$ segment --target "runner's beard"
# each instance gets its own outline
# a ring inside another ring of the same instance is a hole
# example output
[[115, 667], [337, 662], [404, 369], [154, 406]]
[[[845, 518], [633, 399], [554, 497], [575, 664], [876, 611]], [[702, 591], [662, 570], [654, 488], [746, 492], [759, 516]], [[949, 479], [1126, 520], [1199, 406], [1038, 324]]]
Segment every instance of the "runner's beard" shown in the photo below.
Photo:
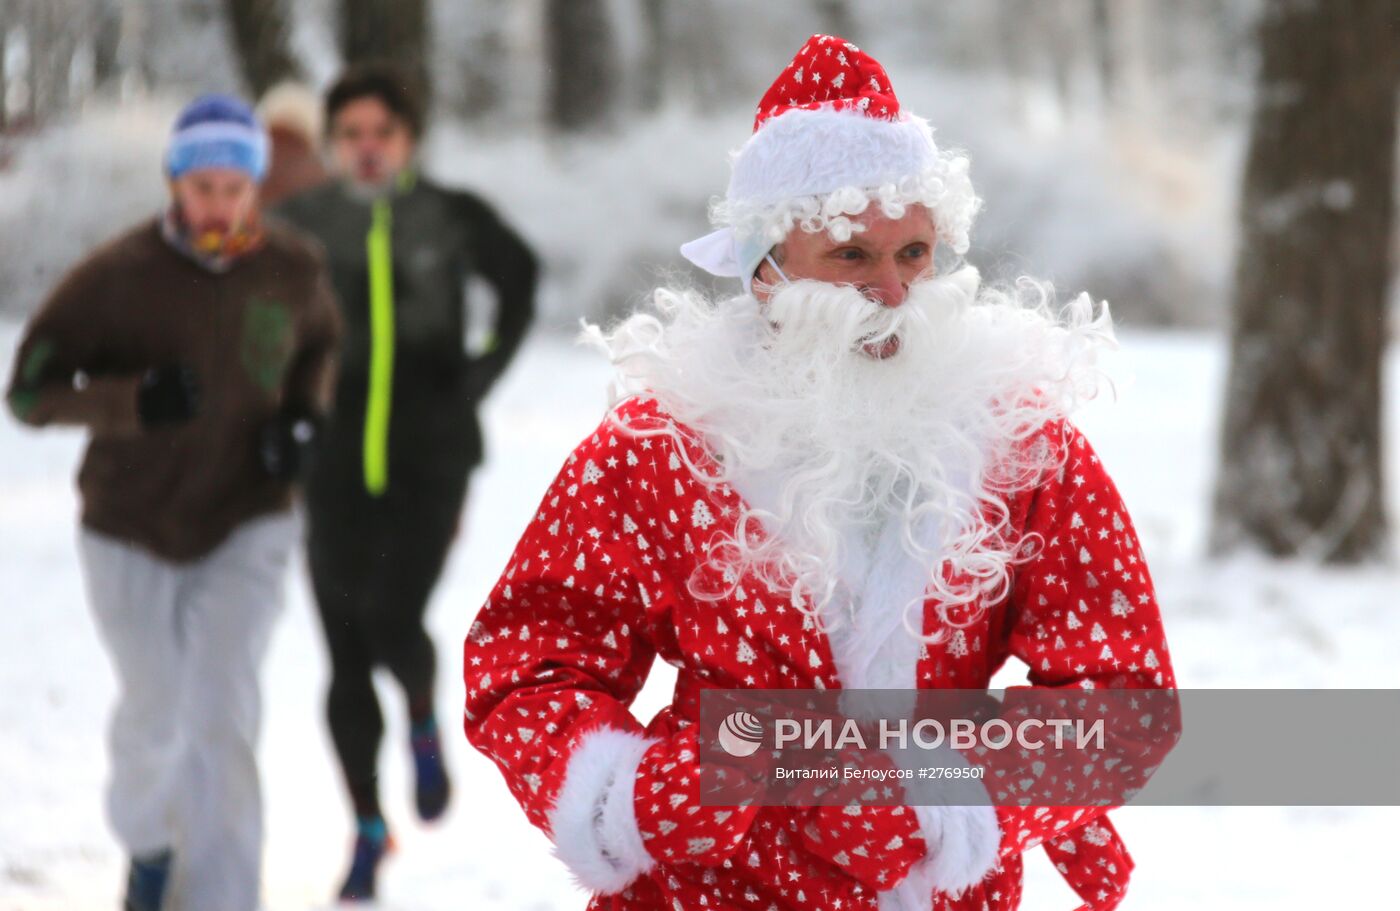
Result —
[[[849, 286], [802, 280], [779, 285], [763, 305], [748, 294], [713, 303], [696, 294], [657, 293], [666, 323], [649, 316], [633, 317], [608, 336], [592, 333], [623, 371], [624, 386], [647, 391], [677, 420], [699, 432], [722, 465], [716, 480], [731, 482], [747, 502], [736, 536], [711, 550], [733, 581], [752, 569], [771, 584], [795, 588], [798, 606], [827, 623], [840, 620], [825, 606], [844, 602], [839, 569], [852, 548], [872, 540], [891, 517], [901, 524], [901, 545], [928, 570], [933, 589], [949, 609], [994, 598], [1009, 582], [1008, 567], [1019, 547], [1001, 507], [1007, 495], [1041, 478], [1058, 453], [1023, 444], [1034, 431], [1064, 412], [1085, 375], [1080, 355], [1108, 330], [1107, 315], [1068, 328], [1046, 312], [1003, 294], [980, 295], [979, 273], [970, 268], [914, 283], [900, 306], [886, 307]], [[953, 581], [942, 576], [945, 560]]]

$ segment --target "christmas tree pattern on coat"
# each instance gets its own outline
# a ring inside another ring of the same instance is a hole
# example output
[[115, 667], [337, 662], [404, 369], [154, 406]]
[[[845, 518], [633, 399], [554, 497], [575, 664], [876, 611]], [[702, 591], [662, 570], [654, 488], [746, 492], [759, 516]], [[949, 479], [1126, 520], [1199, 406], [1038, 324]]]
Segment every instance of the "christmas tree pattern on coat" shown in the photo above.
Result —
[[[604, 815], [636, 829], [593, 852], [601, 867], [571, 866], [580, 883], [596, 892], [588, 909], [884, 909], [894, 886], [907, 887], [929, 847], [914, 815], [871, 806], [832, 818], [833, 807], [701, 807], [698, 800], [697, 695], [701, 688], [840, 688], [829, 640], [785, 596], [755, 579], [725, 579], [704, 562], [715, 536], [732, 532], [744, 503], [728, 485], [707, 486], [686, 467], [685, 458], [711, 467], [710, 455], [652, 399], [637, 396], [622, 401], [566, 459], [471, 628], [464, 649], [467, 737], [496, 764], [531, 822], [553, 837], [560, 857], [579, 855], [574, 832], [550, 832], [551, 815], [590, 773], [614, 796]], [[1063, 467], [1008, 504], [1015, 526], [1044, 540], [1038, 554], [1016, 568], [1011, 593], [978, 623], [940, 645], [920, 650], [916, 678], [920, 688], [983, 688], [1006, 660], [1015, 656], [1029, 667], [1028, 686], [1062, 689], [1176, 687], [1151, 579], [1124, 503], [1087, 440], [1068, 422], [1043, 429], [1069, 446]], [[1040, 845], [1084, 903], [1076, 911], [1107, 911], [1120, 904], [1134, 864], [1103, 807], [997, 806], [997, 860], [982, 880], [956, 894], [934, 890], [914, 901], [932, 909], [1012, 909], [1020, 904], [1023, 852]], [[674, 700], [644, 727], [628, 710], [657, 656], [679, 669]], [[619, 732], [636, 743], [620, 771], [591, 769], [580, 755], [601, 730]], [[696, 571], [726, 595], [699, 600], [686, 585]], [[682, 437], [634, 436], [619, 425], [676, 428]], [[931, 600], [925, 610], [925, 634], [940, 622]]]

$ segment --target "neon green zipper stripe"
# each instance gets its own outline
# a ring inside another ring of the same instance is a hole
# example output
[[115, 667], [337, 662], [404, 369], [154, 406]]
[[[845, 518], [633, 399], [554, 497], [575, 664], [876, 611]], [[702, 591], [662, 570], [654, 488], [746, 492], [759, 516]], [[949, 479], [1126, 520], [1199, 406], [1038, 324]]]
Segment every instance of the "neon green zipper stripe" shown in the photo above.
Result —
[[394, 299], [391, 232], [391, 207], [388, 199], [378, 199], [373, 204], [371, 227], [366, 239], [369, 277], [370, 343], [369, 385], [364, 429], [363, 450], [364, 480], [367, 492], [375, 496], [381, 495], [388, 485], [388, 457], [387, 446], [391, 409], [394, 354]]

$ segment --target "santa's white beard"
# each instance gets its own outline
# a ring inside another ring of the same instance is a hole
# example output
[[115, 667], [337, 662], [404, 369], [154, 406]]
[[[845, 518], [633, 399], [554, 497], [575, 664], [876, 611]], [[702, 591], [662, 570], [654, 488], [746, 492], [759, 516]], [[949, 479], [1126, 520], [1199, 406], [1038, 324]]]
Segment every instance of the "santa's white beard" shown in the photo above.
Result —
[[[1009, 584], [1008, 568], [1021, 543], [1011, 535], [1003, 505], [1007, 495], [1032, 484], [1053, 466], [1060, 453], [1021, 444], [1048, 421], [1066, 414], [1077, 399], [1094, 391], [1093, 351], [1112, 334], [1106, 306], [1096, 320], [1087, 297], [1081, 296], [1062, 319], [1052, 315], [1039, 286], [1022, 286], [1027, 295], [982, 290], [976, 269], [969, 268], [915, 284], [900, 307], [887, 308], [849, 287], [803, 280], [780, 286], [764, 306], [748, 294], [713, 302], [695, 292], [657, 291], [658, 316], [638, 313], [606, 335], [591, 326], [587, 334], [607, 351], [621, 372], [614, 394], [649, 393], [671, 416], [700, 434], [722, 467], [710, 480], [731, 483], [747, 500], [737, 535], [709, 551], [732, 583], [749, 569], [778, 590], [794, 589], [797, 606], [830, 628], [842, 622], [833, 605], [845, 605], [843, 574], [855, 551], [871, 545], [891, 519], [897, 522], [899, 544], [926, 572], [945, 618], [955, 626], [973, 622], [976, 608], [1001, 596]], [[898, 337], [898, 351], [884, 359], [871, 355], [889, 337]], [[906, 619], [906, 626], [916, 637], [923, 631]]]

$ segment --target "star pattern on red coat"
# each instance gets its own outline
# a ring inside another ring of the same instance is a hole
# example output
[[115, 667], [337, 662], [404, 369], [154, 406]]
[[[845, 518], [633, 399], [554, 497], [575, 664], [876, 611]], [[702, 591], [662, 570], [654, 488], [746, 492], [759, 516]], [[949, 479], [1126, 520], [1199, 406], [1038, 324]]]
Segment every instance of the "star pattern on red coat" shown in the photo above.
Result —
[[[850, 795], [849, 799], [813, 806], [804, 813], [800, 831], [801, 840], [807, 850], [829, 862], [875, 892], [892, 887], [917, 863], [927, 855], [928, 847], [915, 814], [903, 805], [867, 804], [860, 795]], [[879, 795], [866, 795], [867, 800], [882, 799], [890, 803], [902, 799], [902, 790], [885, 786]]]
[[[754, 578], [728, 578], [706, 560], [716, 541], [733, 530], [745, 504], [728, 485], [706, 485], [687, 465], [714, 466], [698, 436], [672, 420], [652, 398], [636, 397], [621, 402], [565, 460], [470, 629], [464, 648], [467, 736], [500, 770], [531, 822], [545, 830], [571, 754], [588, 733], [602, 726], [655, 738], [636, 772], [634, 810], [644, 846], [658, 864], [617, 896], [595, 896], [592, 908], [875, 909], [880, 870], [866, 858], [887, 856], [894, 879], [903, 868], [894, 855], [919, 837], [905, 817], [874, 814], [815, 843], [805, 829], [815, 807], [704, 807], [699, 800], [695, 722], [700, 688], [840, 688], [827, 637], [783, 595]], [[1070, 690], [1175, 687], [1153, 586], [1128, 511], [1088, 442], [1070, 423], [1060, 422], [1044, 430], [1067, 448], [1063, 468], [1008, 504], [1013, 520], [1035, 543], [1016, 570], [1011, 594], [979, 623], [920, 653], [917, 679], [922, 687], [982, 688], [1011, 656], [1027, 663], [1030, 686]], [[1000, 867], [957, 899], [937, 892], [931, 899], [937, 909], [1011, 909], [1020, 901], [1022, 853], [1041, 844], [1090, 911], [1108, 911], [1122, 899], [1133, 863], [1102, 807], [998, 806]], [[645, 726], [628, 710], [657, 656], [679, 669], [672, 703]], [[926, 634], [940, 623], [931, 600], [925, 614]]]

